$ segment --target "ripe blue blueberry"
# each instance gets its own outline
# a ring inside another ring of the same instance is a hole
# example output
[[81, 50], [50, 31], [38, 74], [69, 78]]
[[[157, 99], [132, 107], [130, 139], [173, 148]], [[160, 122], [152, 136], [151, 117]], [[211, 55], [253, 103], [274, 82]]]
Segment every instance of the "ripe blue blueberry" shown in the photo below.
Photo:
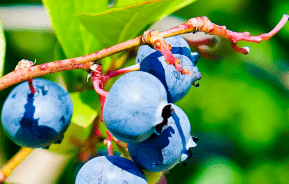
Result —
[[155, 129], [155, 126], [163, 121], [162, 115], [162, 111], [165, 106], [168, 105], [166, 91], [164, 87], [158, 79], [152, 75], [148, 73], [140, 71], [133, 71], [122, 76], [115, 82], [110, 90], [105, 102], [103, 110], [103, 115], [106, 126], [111, 133], [117, 138], [124, 142], [139, 142], [143, 141], [153, 134]]
[[28, 82], [26, 81], [16, 86], [10, 93], [4, 103], [1, 114], [2, 125], [7, 136], [18, 145], [22, 146], [35, 148], [40, 147], [47, 147], [52, 143], [61, 141], [63, 134], [68, 127], [72, 116], [73, 109], [73, 105], [69, 94], [54, 82], [47, 80], [38, 78], [33, 80], [33, 84], [36, 89], [36, 94], [31, 94], [29, 87]]
[[[95, 158], [99, 156], [108, 156], [108, 152], [107, 148], [99, 148], [97, 149], [97, 153], [96, 155], [92, 155], [89, 159], [90, 160]], [[78, 173], [81, 168], [85, 163], [83, 162], [79, 162], [76, 166], [74, 172], [74, 181], [76, 178]], [[119, 156], [120, 158], [121, 153], [117, 151], [114, 150], [114, 156]]]
[[149, 171], [154, 172], [159, 172], [167, 170], [172, 168], [178, 163], [187, 159], [189, 155], [189, 148], [197, 146], [193, 139], [190, 135], [190, 130], [191, 128], [189, 120], [184, 111], [177, 106], [171, 103], [172, 108], [175, 112], [172, 116], [167, 119], [167, 126], [164, 126], [162, 132], [158, 135], [154, 134], [146, 140], [142, 142], [138, 143], [128, 143], [128, 148], [130, 155], [134, 162], [138, 164], [142, 168]]
[[113, 156], [100, 156], [93, 159], [84, 164], [77, 175], [75, 184], [147, 184], [145, 176], [141, 170], [135, 165], [135, 163], [130, 160], [121, 157]]
[[154, 49], [147, 45], [142, 45], [139, 49], [136, 60], [136, 63], [140, 63], [140, 71], [144, 71], [150, 73], [155, 76], [161, 81], [165, 88], [167, 92], [168, 96], [168, 102], [173, 103], [177, 102], [185, 96], [189, 91], [192, 85], [197, 86], [197, 82], [201, 79], [201, 74], [196, 65], [200, 55], [196, 52], [191, 52], [190, 48], [188, 44], [185, 39], [180, 36], [175, 36], [173, 37], [165, 38], [165, 41], [171, 45], [171, 49], [172, 53], [176, 58], [180, 59], [180, 63], [182, 67], [187, 69], [194, 75], [192, 76], [186, 74], [182, 74], [177, 71], [174, 66], [166, 63], [163, 55], [158, 51]]

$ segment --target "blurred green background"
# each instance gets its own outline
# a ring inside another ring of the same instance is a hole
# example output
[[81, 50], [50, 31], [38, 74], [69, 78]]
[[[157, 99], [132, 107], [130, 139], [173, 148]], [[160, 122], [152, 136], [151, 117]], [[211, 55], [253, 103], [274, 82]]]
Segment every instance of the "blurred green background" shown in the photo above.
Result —
[[[218, 62], [201, 57], [197, 65], [202, 73], [202, 77], [199, 88], [192, 88], [187, 96], [177, 103], [187, 114], [191, 122], [192, 135], [199, 137], [198, 146], [192, 150], [192, 157], [186, 161], [186, 166], [179, 164], [165, 175], [168, 183], [188, 184], [193, 183], [289, 183], [289, 94], [289, 22], [275, 36], [268, 41], [259, 43], [239, 42], [238, 46], [249, 46], [251, 51], [248, 55], [237, 54], [230, 46], [230, 42], [221, 39], [221, 44], [211, 52], [219, 55], [223, 58]], [[269, 32], [279, 21], [285, 12], [289, 14], [289, 0], [265, 0], [261, 2], [257, 0], [199, 0], [173, 14], [184, 19], [189, 19], [193, 17], [206, 16], [215, 24], [224, 25], [230, 30], [238, 32], [249, 31], [253, 36]], [[37, 58], [37, 64], [53, 61], [59, 53], [59, 44], [49, 24], [44, 24], [34, 29], [19, 26], [15, 28], [5, 25], [0, 17], [3, 25], [7, 44], [6, 58], [4, 74], [11, 72], [20, 60], [24, 58], [33, 61]], [[0, 129], [0, 166], [17, 152], [19, 147], [5, 137], [3, 130]], [[21, 4], [41, 7], [41, 0], [1, 0], [0, 5], [0, 16], [4, 14], [4, 6], [10, 5], [15, 6]], [[0, 91], [1, 99], [0, 103], [1, 107], [11, 88]], [[53, 80], [58, 79], [58, 74], [51, 74], [44, 77]], [[69, 88], [70, 92], [79, 87]]]

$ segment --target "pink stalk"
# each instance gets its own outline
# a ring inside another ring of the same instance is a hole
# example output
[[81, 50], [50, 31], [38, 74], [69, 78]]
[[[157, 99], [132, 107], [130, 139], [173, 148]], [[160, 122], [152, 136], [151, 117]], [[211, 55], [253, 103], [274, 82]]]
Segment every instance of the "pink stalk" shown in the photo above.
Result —
[[33, 66], [29, 68], [24, 68], [18, 69], [0, 78], [0, 91], [12, 85], [16, 84], [25, 80], [47, 74], [52, 73], [69, 70], [80, 69], [89, 69], [91, 65], [95, 63], [99, 63], [99, 60], [103, 58], [134, 47], [145, 44], [150, 44], [155, 46], [155, 48], [159, 48], [166, 58], [169, 63], [173, 63], [177, 70], [183, 73], [188, 73], [188, 70], [183, 70], [179, 65], [177, 60], [173, 58], [169, 52], [168, 53], [169, 46], [165, 44], [160, 44], [158, 40], [162, 38], [188, 33], [201, 31], [207, 34], [220, 36], [233, 42], [232, 46], [235, 51], [246, 54], [249, 50], [245, 48], [239, 48], [235, 43], [238, 41], [246, 41], [259, 43], [261, 41], [266, 41], [277, 33], [285, 24], [289, 20], [288, 15], [285, 14], [277, 25], [273, 30], [268, 33], [262, 34], [258, 36], [252, 36], [247, 32], [240, 33], [227, 30], [225, 26], [221, 26], [211, 23], [207, 17], [201, 17], [193, 18], [181, 25], [168, 30], [161, 32], [155, 39], [154, 36], [148, 38], [146, 33], [143, 35], [119, 44], [110, 47], [87, 55], [75, 58], [63, 60], [47, 63], [41, 65]]
[[119, 70], [111, 72], [106, 75], [108, 79], [109, 79], [116, 76], [127, 73], [132, 71], [136, 71], [139, 70], [140, 66], [139, 62], [138, 64], [133, 65]]
[[106, 130], [107, 137], [107, 141], [108, 153], [109, 156], [113, 156], [114, 155], [113, 151], [112, 142], [112, 136], [110, 132], [108, 131], [110, 130]]
[[33, 95], [34, 94], [36, 93], [36, 90], [32, 82], [33, 80], [34, 79], [29, 79], [27, 80], [29, 85], [30, 91]]

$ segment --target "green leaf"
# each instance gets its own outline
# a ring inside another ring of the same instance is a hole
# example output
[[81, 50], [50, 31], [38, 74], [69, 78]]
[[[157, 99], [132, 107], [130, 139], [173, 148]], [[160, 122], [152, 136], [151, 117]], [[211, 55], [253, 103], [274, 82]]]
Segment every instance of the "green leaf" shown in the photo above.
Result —
[[160, 18], [162, 18], [182, 8], [194, 2], [196, 0], [173, 0], [175, 1], [171, 1], [170, 4], [167, 5], [165, 11], [164, 10], [163, 15], [160, 16]]
[[[57, 60], [76, 57], [81, 56], [92, 53], [97, 51], [101, 48], [99, 43], [97, 39], [81, 24], [77, 18], [77, 15], [81, 12], [91, 13], [96, 12], [101, 12], [106, 10], [108, 5], [108, 0], [88, 0], [84, 1], [80, 0], [73, 0], [69, 1], [63, 0], [43, 0], [43, 2], [50, 15], [51, 20], [55, 34], [58, 40], [61, 47], [56, 46], [54, 52], [54, 59]], [[79, 88], [84, 89], [87, 87], [86, 77], [86, 73], [83, 72], [83, 70], [74, 70], [72, 71], [66, 71], [61, 74], [64, 78], [69, 91], [77, 91]], [[101, 60], [101, 62], [106, 63], [110, 61], [110, 56]], [[73, 77], [76, 82], [69, 82]]]
[[163, 174], [163, 172], [152, 172], [144, 170], [142, 170], [144, 173], [147, 179], [148, 183], [149, 184], [156, 184], [160, 179]]
[[98, 95], [93, 89], [92, 91], [78, 92], [69, 93], [72, 99], [74, 108], [72, 120], [71, 121], [82, 127], [86, 127], [93, 121], [97, 114], [97, 112], [100, 108], [100, 103]]
[[[177, 10], [186, 6], [190, 4], [196, 0], [186, 0], [188, 1], [180, 0], [173, 0], [175, 1], [171, 1], [169, 5], [168, 3], [166, 7], [165, 7], [167, 12], [163, 15], [165, 16], [172, 13], [173, 12], [177, 11]], [[146, 2], [150, 2], [153, 0], [117, 0], [114, 7], [122, 7], [130, 5], [142, 3]]]
[[[0, 77], [2, 77], [3, 73], [5, 58], [5, 50], [6, 46], [5, 42], [4, 33], [2, 28], [1, 19], [0, 22]], [[5, 150], [4, 152], [5, 147], [5, 143], [6, 139], [5, 135], [2, 129], [0, 129], [0, 167], [1, 167], [5, 164], [7, 160], [7, 156], [5, 154]]]
[[76, 92], [70, 93], [71, 98], [73, 103], [73, 115], [71, 121], [71, 123], [68, 128], [64, 135], [64, 139], [62, 140], [61, 144], [52, 144], [49, 149], [51, 151], [62, 154], [73, 153], [75, 154], [79, 148], [79, 145], [73, 144], [73, 140], [76, 140], [81, 143], [88, 138], [91, 132], [93, 121], [97, 116], [100, 109], [100, 103], [98, 95], [95, 91], [85, 91], [83, 92]]
[[187, 183], [194, 184], [198, 183], [199, 184], [206, 184], [210, 183], [219, 184], [223, 183], [238, 184], [244, 183], [242, 176], [242, 171], [235, 161], [228, 159], [230, 158], [214, 155], [212, 155], [212, 158], [207, 159], [202, 163], [200, 168], [195, 172], [193, 177], [190, 178], [190, 181], [186, 182]]
[[89, 31], [87, 31], [77, 18], [77, 14], [84, 12], [90, 13], [96, 12], [100, 12], [106, 10], [108, 4], [108, 0], [97, 0], [99, 1], [91, 0], [82, 1], [80, 0], [73, 0], [69, 1], [65, 0], [43, 0], [43, 3], [48, 10], [53, 27], [55, 33], [62, 47], [67, 58], [71, 58], [80, 56], [94, 52], [99, 50], [99, 46], [98, 42]]
[[0, 21], [0, 78], [3, 74], [3, 71], [5, 59], [5, 54], [6, 46], [4, 34], [1, 22], [1, 19]]
[[122, 7], [130, 5], [142, 3], [147, 1], [149, 0], [117, 0], [115, 3], [114, 7]]
[[[117, 7], [111, 8], [104, 12], [95, 14], [91, 13], [81, 13], [78, 17], [81, 22], [101, 43], [103, 48], [111, 46], [128, 40], [138, 36], [139, 33], [159, 19], [189, 4], [193, 2], [194, 0], [185, 1], [181, 0], [174, 1], [168, 0], [155, 0], [153, 1], [136, 1], [140, 4], [136, 4], [124, 7]], [[118, 3], [118, 5], [124, 5], [127, 3]]]
[[[4, 33], [2, 28], [1, 19], [0, 22], [0, 78], [3, 74], [3, 71], [5, 59], [5, 49], [6, 45], [5, 42]], [[2, 129], [0, 129], [0, 167], [5, 164], [7, 160], [4, 149], [5, 145], [5, 135]]]

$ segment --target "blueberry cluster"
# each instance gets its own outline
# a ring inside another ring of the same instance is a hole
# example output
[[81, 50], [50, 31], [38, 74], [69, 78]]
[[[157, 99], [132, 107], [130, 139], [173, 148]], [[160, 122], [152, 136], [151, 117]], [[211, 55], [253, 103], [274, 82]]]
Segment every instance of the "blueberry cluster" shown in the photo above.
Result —
[[39, 147], [46, 148], [52, 143], [59, 143], [63, 139], [63, 135], [70, 123], [71, 117], [72, 117], [73, 107], [72, 101], [68, 93], [56, 83], [48, 80], [38, 78], [33, 80], [33, 85], [36, 90], [35, 94], [31, 92], [27, 81], [16, 86], [10, 93], [4, 103], [1, 114], [2, 125], [7, 136], [18, 145], [26, 147], [37, 148]]
[[[154, 172], [159, 172], [168, 170], [172, 168], [177, 164], [187, 159], [190, 155], [190, 148], [195, 147], [197, 138], [192, 137], [190, 134], [191, 126], [188, 118], [184, 111], [173, 103], [177, 102], [185, 96], [193, 85], [197, 86], [197, 82], [201, 79], [201, 74], [196, 66], [199, 56], [196, 52], [191, 53], [189, 46], [183, 38], [179, 36], [167, 38], [164, 40], [171, 45], [171, 51], [176, 58], [180, 59], [180, 63], [183, 68], [187, 68], [193, 75], [180, 74], [173, 65], [168, 65], [160, 52], [148, 46], [141, 46], [138, 52], [136, 62], [140, 64], [140, 71], [136, 71], [128, 73], [122, 76], [115, 82], [110, 90], [105, 102], [103, 109], [103, 117], [107, 128], [113, 136], [122, 141], [128, 143], [128, 149], [131, 157], [134, 162], [120, 157], [96, 157], [85, 164], [80, 170], [77, 176], [76, 183], [146, 183], [145, 179], [139, 168]], [[110, 171], [108, 172], [108, 168], [114, 171], [113, 177]]]

